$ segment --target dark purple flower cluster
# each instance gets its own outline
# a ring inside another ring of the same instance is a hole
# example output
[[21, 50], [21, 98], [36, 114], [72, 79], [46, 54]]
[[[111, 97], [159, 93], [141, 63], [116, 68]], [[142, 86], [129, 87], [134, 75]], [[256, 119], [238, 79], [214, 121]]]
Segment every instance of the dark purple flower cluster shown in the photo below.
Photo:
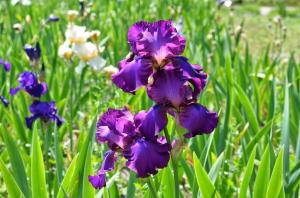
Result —
[[[40, 97], [45, 94], [48, 90], [46, 82], [40, 82], [39, 78], [33, 72], [29, 71], [24, 71], [26, 72], [21, 73], [18, 78], [19, 86], [10, 89], [10, 94], [13, 96], [21, 90], [25, 91], [33, 98], [33, 102], [30, 106], [29, 110], [32, 116], [26, 118], [26, 124], [29, 129], [32, 129], [33, 122], [37, 119], [40, 118], [43, 122], [54, 121], [58, 126], [62, 126], [63, 120], [57, 114], [57, 109], [54, 101], [46, 102], [40, 100]], [[41, 56], [41, 52], [39, 44], [37, 43], [35, 48], [29, 45], [25, 45], [24, 49], [26, 53], [30, 60], [32, 66], [36, 67], [39, 62]], [[44, 67], [43, 65], [41, 73], [44, 73]]]
[[171, 20], [165, 21], [161, 20], [153, 23], [142, 21], [138, 22], [131, 27], [128, 32], [128, 41], [131, 48], [131, 54], [125, 59], [119, 62], [119, 67], [120, 71], [112, 76], [112, 80], [114, 84], [126, 92], [133, 93], [143, 86], [146, 86], [147, 94], [156, 104], [147, 111], [140, 112], [134, 116], [126, 109], [120, 110], [108, 110], [100, 119], [97, 126], [97, 138], [98, 142], [106, 142], [111, 150], [105, 155], [103, 163], [97, 175], [89, 177], [90, 181], [95, 188], [100, 188], [105, 186], [105, 173], [113, 169], [116, 159], [116, 151], [121, 151], [122, 155], [127, 159], [127, 167], [137, 173], [138, 177], [146, 177], [152, 174], [157, 174], [157, 169], [167, 166], [170, 156], [171, 145], [167, 142], [165, 138], [159, 134], [166, 126], [168, 121], [167, 117], [167, 113], [174, 117], [179, 125], [188, 131], [183, 137], [190, 138], [196, 135], [207, 134], [211, 133], [216, 127], [218, 123], [218, 117], [217, 113], [208, 111], [205, 107], [197, 103], [197, 98], [206, 85], [207, 75], [202, 70], [202, 66], [190, 64], [187, 58], [180, 56], [183, 52], [185, 48], [185, 38], [177, 32], [176, 28], [174, 28]]
[[[1, 59], [0, 60], [0, 65], [2, 65], [4, 69], [5, 72], [9, 72], [11, 68], [11, 63], [5, 60]], [[9, 101], [7, 99], [0, 95], [0, 100], [2, 104], [6, 107], [8, 107], [9, 103]]]
[[[148, 133], [154, 133], [157, 129], [153, 126], [146, 131], [142, 130], [141, 125], [147, 118], [145, 112], [141, 112], [134, 116], [125, 108], [121, 110], [110, 109], [100, 117], [97, 127], [96, 139], [100, 143], [107, 143], [110, 150], [106, 152], [102, 165], [96, 176], [89, 176], [89, 180], [95, 188], [102, 188], [106, 185], [105, 173], [114, 169], [114, 165], [117, 159], [117, 151], [127, 160], [127, 167], [137, 173], [138, 177], [146, 177], [152, 174], [157, 174], [157, 169], [167, 166], [170, 156], [171, 145], [167, 142], [165, 138], [157, 135], [148, 138]], [[153, 125], [160, 125], [160, 123], [154, 123], [157, 121], [149, 119], [147, 122]], [[145, 156], [149, 156], [146, 159]]]
[[10, 90], [10, 94], [14, 96], [17, 92], [23, 89], [33, 97], [38, 98], [40, 97], [47, 92], [47, 84], [44, 82], [38, 82], [38, 80], [34, 73], [33, 73], [29, 71], [25, 71], [19, 75], [18, 82], [19, 82], [19, 86]]

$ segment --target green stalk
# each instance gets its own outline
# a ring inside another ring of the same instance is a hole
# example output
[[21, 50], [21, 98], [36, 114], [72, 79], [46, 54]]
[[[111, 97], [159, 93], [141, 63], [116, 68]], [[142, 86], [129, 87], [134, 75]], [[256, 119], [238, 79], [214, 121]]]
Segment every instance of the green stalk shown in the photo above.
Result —
[[[178, 171], [178, 165], [176, 160], [174, 160], [174, 158], [171, 153], [171, 158], [172, 164], [174, 175], [175, 193], [175, 198], [179, 198], [179, 186]], [[166, 138], [168, 143], [171, 144], [170, 138], [167, 128], [165, 128], [164, 131]]]
[[153, 186], [151, 182], [151, 178], [148, 178], [147, 183], [153, 197], [156, 198], [157, 198], [157, 196]]

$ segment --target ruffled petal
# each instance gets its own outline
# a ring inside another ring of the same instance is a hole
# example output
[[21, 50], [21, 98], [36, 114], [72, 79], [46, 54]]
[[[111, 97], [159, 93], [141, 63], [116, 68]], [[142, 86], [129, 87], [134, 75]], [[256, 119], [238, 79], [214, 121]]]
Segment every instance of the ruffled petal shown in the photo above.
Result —
[[188, 130], [188, 133], [185, 134], [185, 137], [188, 138], [194, 137], [195, 135], [208, 134], [212, 132], [217, 126], [218, 122], [218, 117], [217, 113], [213, 112], [209, 112], [205, 107], [199, 104], [195, 103], [187, 106], [185, 106], [180, 109], [179, 116], [179, 122], [182, 126]]
[[165, 20], [161, 20], [153, 23], [149, 23], [142, 21], [135, 24], [129, 29], [128, 35], [128, 39], [134, 52], [141, 56], [151, 57], [155, 60], [158, 65], [162, 64], [165, 60], [165, 59], [173, 57], [179, 55], [184, 52], [185, 44], [185, 39], [177, 31], [173, 25], [171, 20], [163, 21]]
[[150, 59], [140, 58], [141, 57], [136, 57], [134, 58], [129, 58], [124, 60], [119, 63], [120, 71], [112, 76], [112, 80], [116, 86], [117, 86], [126, 92], [133, 93], [139, 88], [144, 85], [146, 85], [148, 81], [148, 77], [152, 74], [152, 63]]
[[[149, 109], [147, 113], [142, 113], [138, 114], [138, 117], [136, 117], [136, 123], [140, 123], [140, 125], [137, 125], [138, 129], [142, 135], [150, 139], [156, 138], [154, 137], [159, 134], [160, 131], [166, 127], [167, 123], [167, 117], [166, 110], [163, 106], [159, 105], [155, 105]], [[141, 119], [140, 121], [137, 119]]]
[[34, 73], [27, 71], [24, 72], [19, 75], [19, 76], [18, 80], [20, 84], [20, 86], [24, 88], [27, 87], [34, 86], [32, 85], [37, 84], [37, 79], [35, 75], [34, 74]]
[[131, 45], [131, 50], [134, 52], [136, 52], [136, 43], [142, 36], [142, 32], [146, 30], [148, 28], [149, 24], [148, 22], [144, 21], [140, 21], [136, 23], [129, 28], [127, 36], [129, 44]]
[[135, 133], [135, 128], [133, 119], [133, 115], [125, 108], [121, 110], [115, 109], [110, 109], [105, 113], [101, 116], [97, 124], [97, 128], [96, 137], [97, 141], [102, 142], [106, 142], [110, 145], [111, 149], [115, 145], [119, 146], [119, 147], [123, 148], [131, 142], [133, 137]]
[[138, 177], [143, 177], [141, 178], [147, 177], [151, 174], [155, 174], [157, 173], [159, 168], [163, 168], [167, 166], [168, 162], [169, 162], [170, 156], [171, 145], [167, 143], [163, 143], [159, 142], [156, 140], [147, 140], [143, 138], [140, 138], [130, 147], [126, 150], [123, 151], [123, 155], [127, 160], [127, 164], [126, 162], [127, 167], [137, 173]]

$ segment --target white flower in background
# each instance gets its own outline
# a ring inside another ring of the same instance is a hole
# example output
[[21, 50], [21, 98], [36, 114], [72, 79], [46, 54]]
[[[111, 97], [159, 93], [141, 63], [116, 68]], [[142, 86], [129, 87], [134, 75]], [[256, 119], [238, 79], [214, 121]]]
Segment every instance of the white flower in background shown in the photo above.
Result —
[[79, 14], [79, 12], [75, 10], [69, 10], [67, 13], [68, 20], [69, 22], [73, 22], [77, 17]]
[[58, 55], [66, 59], [71, 59], [73, 55], [77, 56], [80, 60], [79, 65], [75, 69], [76, 73], [81, 73], [86, 64], [90, 65], [94, 70], [98, 70], [102, 69], [105, 65], [106, 61], [98, 55], [105, 49], [100, 46], [98, 47], [97, 45], [99, 41], [98, 39], [100, 34], [100, 32], [96, 30], [90, 32], [86, 31], [86, 26], [79, 26], [74, 24], [74, 20], [78, 17], [79, 13], [75, 10], [69, 10], [67, 14], [69, 23], [66, 30], [65, 35], [66, 39], [64, 43], [60, 45], [58, 51]]
[[86, 32], [86, 27], [84, 26], [78, 26], [73, 24], [69, 24], [67, 30], [65, 34], [66, 40], [70, 42], [69, 43], [73, 44], [74, 43], [76, 44], [85, 43], [88, 38], [90, 37], [90, 33], [88, 32]]
[[79, 64], [76, 68], [75, 70], [77, 73], [81, 73], [85, 65], [85, 63], [89, 65], [95, 70], [99, 70], [103, 68], [105, 66], [106, 62], [103, 58], [99, 57], [98, 52], [97, 46], [94, 43], [90, 42], [85, 42], [87, 43], [79, 44], [74, 44], [73, 46], [73, 50], [74, 52], [80, 59], [81, 60]]
[[112, 76], [112, 75], [117, 73], [119, 70], [118, 68], [112, 65], [110, 65], [106, 67], [105, 66], [103, 70], [105, 74], [109, 75], [107, 76]]
[[73, 51], [70, 47], [70, 43], [67, 41], [66, 41], [61, 45], [60, 46], [58, 50], [58, 54], [59, 56], [68, 60], [71, 59], [72, 55], [73, 55]]
[[12, 0], [11, 3], [12, 5], [16, 5], [17, 3], [21, 3], [22, 5], [27, 6], [31, 5], [31, 0]]

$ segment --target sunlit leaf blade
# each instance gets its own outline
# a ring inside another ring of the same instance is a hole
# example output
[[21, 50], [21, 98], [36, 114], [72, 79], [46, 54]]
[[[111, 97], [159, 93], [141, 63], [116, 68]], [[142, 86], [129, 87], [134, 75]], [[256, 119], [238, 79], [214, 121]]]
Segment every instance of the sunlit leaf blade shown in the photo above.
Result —
[[236, 83], [234, 84], [237, 92], [238, 96], [239, 99], [246, 111], [247, 117], [250, 123], [250, 125], [255, 134], [256, 133], [259, 131], [259, 126], [258, 122], [256, 118], [255, 112], [248, 97], [241, 87]]
[[212, 166], [209, 172], [209, 176], [213, 184], [214, 183], [215, 183], [216, 180], [218, 176], [219, 171], [222, 165], [223, 161], [224, 154], [222, 152], [221, 155], [220, 155]]
[[19, 149], [16, 144], [15, 140], [11, 137], [7, 130], [0, 124], [0, 129], [6, 145], [12, 168], [14, 177], [19, 187], [25, 196], [26, 197], [30, 197], [30, 192], [28, 186], [27, 177], [23, 160], [20, 154]]
[[130, 174], [129, 181], [128, 183], [126, 196], [129, 198], [133, 198], [135, 194], [135, 188], [134, 184], [136, 180], [136, 175], [135, 173], [131, 171]]
[[289, 110], [289, 94], [288, 79], [286, 79], [285, 86], [285, 92], [284, 105], [282, 121], [282, 140], [284, 147], [284, 176], [289, 170], [289, 135], [290, 131], [289, 126], [290, 128], [289, 121], [290, 123]]
[[169, 166], [164, 169], [161, 183], [161, 190], [163, 194], [164, 197], [175, 197], [174, 180], [172, 179], [173, 177], [172, 172]]
[[18, 186], [14, 178], [4, 164], [2, 160], [0, 160], [0, 168], [3, 179], [8, 193], [9, 197], [13, 198], [17, 198], [24, 197], [23, 193], [22, 192]]
[[256, 153], [256, 149], [257, 147], [255, 146], [249, 158], [249, 160], [247, 164], [246, 168], [242, 181], [240, 189], [239, 196], [241, 198], [246, 198], [247, 196], [247, 192], [248, 186], [251, 178], [252, 172], [253, 174], [254, 162]]
[[65, 193], [68, 192], [73, 181], [72, 180], [76, 164], [78, 157], [78, 153], [73, 159], [67, 170], [61, 185], [59, 189], [59, 191], [57, 197], [58, 198], [65, 198], [63, 197], [67, 194]]
[[93, 197], [95, 193], [95, 190], [91, 184], [89, 183], [88, 176], [93, 174], [91, 159], [92, 153], [92, 148], [91, 143], [88, 148], [86, 160], [84, 168], [83, 181], [83, 193], [82, 191], [83, 197]]
[[201, 163], [195, 153], [193, 153], [194, 168], [198, 185], [200, 189], [201, 193], [204, 198], [209, 198], [214, 196], [219, 197], [219, 196], [213, 184], [205, 170], [202, 166]]
[[45, 171], [42, 152], [40, 142], [39, 144], [38, 132], [36, 126], [33, 132], [32, 140], [31, 157], [31, 183], [32, 197], [35, 198], [44, 197], [48, 197], [46, 186]]
[[266, 193], [267, 190], [270, 173], [270, 159], [269, 146], [266, 146], [264, 153], [263, 153], [261, 161], [258, 167], [258, 171], [257, 172], [255, 181], [254, 186], [254, 195], [253, 193], [254, 198], [264, 197]]
[[279, 194], [283, 185], [283, 158], [284, 148], [282, 148], [279, 153], [274, 165], [272, 173], [268, 186], [266, 196], [268, 198], [278, 197]]

